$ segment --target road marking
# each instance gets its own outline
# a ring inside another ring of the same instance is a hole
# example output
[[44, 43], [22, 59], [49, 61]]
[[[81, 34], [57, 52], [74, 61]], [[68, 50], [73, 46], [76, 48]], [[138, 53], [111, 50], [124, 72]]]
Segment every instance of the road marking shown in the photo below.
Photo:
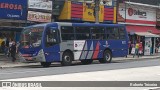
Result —
[[12, 74], [23, 73], [36, 72], [45, 71], [47, 70], [41, 70], [35, 71], [31, 70], [33, 71], [23, 71], [19, 72], [21, 71], [17, 72], [12, 72], [4, 73], [0, 73], [1, 74]]

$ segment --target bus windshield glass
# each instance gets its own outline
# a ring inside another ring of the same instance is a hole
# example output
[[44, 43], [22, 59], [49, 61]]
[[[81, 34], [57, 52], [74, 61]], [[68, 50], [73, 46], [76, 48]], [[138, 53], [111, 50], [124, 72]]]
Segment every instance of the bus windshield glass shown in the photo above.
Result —
[[41, 44], [42, 37], [42, 33], [44, 29], [44, 27], [33, 27], [31, 28], [27, 28], [23, 30], [21, 38], [21, 47], [22, 47], [26, 48], [30, 46], [31, 47], [39, 47]]

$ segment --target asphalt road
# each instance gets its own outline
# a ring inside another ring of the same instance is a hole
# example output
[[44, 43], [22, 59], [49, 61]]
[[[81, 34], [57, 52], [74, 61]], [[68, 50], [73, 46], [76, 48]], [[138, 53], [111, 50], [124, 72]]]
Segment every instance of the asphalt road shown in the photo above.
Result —
[[42, 76], [53, 75], [58, 75], [74, 73], [85, 72], [100, 71], [113, 70], [124, 69], [133, 68], [144, 67], [155, 66], [159, 66], [160, 64], [160, 60], [158, 59], [155, 59], [151, 60], [145, 60], [129, 61], [117, 61], [112, 63], [108, 63], [104, 64], [96, 63], [88, 65], [81, 65], [78, 63], [71, 66], [60, 66], [60, 64], [52, 64], [51, 67], [47, 68], [41, 68], [43, 67], [36, 65], [38, 66], [27, 66], [23, 67], [11, 68], [0, 69], [0, 80], [11, 79], [21, 78], [30, 77]]

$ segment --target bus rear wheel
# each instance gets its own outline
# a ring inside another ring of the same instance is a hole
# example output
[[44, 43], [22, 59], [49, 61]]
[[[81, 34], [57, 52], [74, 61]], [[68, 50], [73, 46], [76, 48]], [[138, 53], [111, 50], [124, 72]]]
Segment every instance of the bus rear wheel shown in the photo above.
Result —
[[41, 62], [41, 66], [45, 67], [49, 67], [51, 64], [51, 62]]
[[71, 65], [73, 60], [73, 56], [72, 53], [68, 52], [64, 52], [63, 57], [62, 55], [62, 60], [61, 64], [64, 66], [70, 66]]
[[110, 63], [112, 59], [112, 55], [110, 51], [109, 50], [105, 50], [103, 55], [103, 59], [100, 59], [99, 62], [102, 63]]
[[91, 59], [87, 59], [89, 60], [81, 60], [81, 63], [85, 65], [88, 64], [90, 64], [94, 61]]

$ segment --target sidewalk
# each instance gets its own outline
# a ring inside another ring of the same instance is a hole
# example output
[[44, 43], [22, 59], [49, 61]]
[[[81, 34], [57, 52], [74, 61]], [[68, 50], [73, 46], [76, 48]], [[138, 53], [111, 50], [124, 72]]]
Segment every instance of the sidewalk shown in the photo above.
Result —
[[[24, 63], [20, 62], [19, 58], [17, 58], [16, 62], [12, 62], [11, 59], [11, 57], [4, 56], [3, 54], [0, 54], [0, 69], [5, 68], [11, 67], [9, 68], [14, 67], [26, 66], [33, 65], [40, 65], [40, 63]], [[128, 55], [126, 59], [126, 57], [123, 57], [113, 58], [112, 61], [124, 61], [131, 60], [135, 60], [139, 59], [137, 60], [150, 59], [154, 59], [159, 58], [160, 60], [160, 52], [158, 55], [144, 56], [137, 58], [139, 57], [135, 56], [134, 59], [132, 55]]]

